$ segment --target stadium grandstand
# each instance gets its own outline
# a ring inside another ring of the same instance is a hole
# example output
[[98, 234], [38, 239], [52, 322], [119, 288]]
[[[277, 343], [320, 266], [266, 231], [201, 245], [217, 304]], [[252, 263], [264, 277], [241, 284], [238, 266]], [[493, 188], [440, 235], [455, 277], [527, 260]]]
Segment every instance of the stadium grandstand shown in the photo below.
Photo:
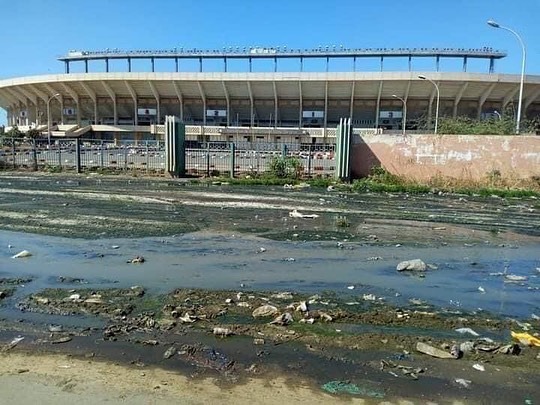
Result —
[[[403, 120], [407, 130], [428, 133], [432, 128], [437, 106], [440, 117], [466, 116], [481, 119], [495, 119], [517, 104], [521, 76], [495, 72], [495, 61], [506, 56], [505, 52], [486, 47], [475, 49], [451, 48], [347, 48], [334, 46], [311, 49], [289, 49], [285, 47], [229, 47], [218, 50], [185, 49], [124, 51], [116, 49], [99, 51], [70, 51], [58, 60], [64, 64], [64, 73], [13, 78], [0, 81], [0, 106], [7, 111], [7, 129], [16, 125], [23, 132], [33, 128], [56, 139], [79, 137], [108, 140], [144, 140], [159, 139], [163, 136], [165, 115], [175, 115], [186, 123], [186, 139], [206, 141], [231, 141], [304, 143], [315, 144], [332, 142], [340, 118], [350, 117], [356, 133], [377, 133], [402, 129]], [[540, 117], [540, 76], [529, 76], [525, 77], [522, 103], [523, 118]], [[400, 71], [386, 71], [384, 64], [387, 59], [402, 59], [408, 67]], [[452, 59], [459, 62], [459, 72], [441, 72], [440, 65], [442, 59]], [[420, 58], [433, 59], [433, 70], [413, 70], [413, 62]], [[357, 65], [367, 59], [376, 60], [378, 71], [359, 71]], [[346, 61], [351, 67], [339, 72], [330, 71], [329, 66], [335, 60]], [[470, 60], [485, 60], [485, 72], [470, 72]], [[305, 71], [305, 62], [319, 60], [320, 71]], [[253, 66], [263, 60], [271, 67], [266, 71], [256, 71]], [[157, 71], [156, 65], [167, 63], [166, 71]], [[133, 68], [147, 62], [144, 72]], [[183, 67], [195, 63], [196, 69], [189, 71]], [[291, 63], [298, 67], [291, 72]], [[280, 68], [287, 64], [287, 72]]]

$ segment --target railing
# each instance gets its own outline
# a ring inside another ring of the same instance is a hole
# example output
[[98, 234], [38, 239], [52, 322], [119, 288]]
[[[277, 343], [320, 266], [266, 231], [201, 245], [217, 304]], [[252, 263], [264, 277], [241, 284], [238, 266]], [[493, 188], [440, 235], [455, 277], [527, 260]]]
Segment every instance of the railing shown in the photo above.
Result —
[[[32, 142], [15, 141], [0, 148], [0, 167], [34, 170], [43, 169], [53, 171], [71, 170], [82, 171], [140, 171], [150, 174], [164, 174], [166, 160], [164, 143], [159, 141], [136, 142], [132, 141], [119, 143], [109, 141], [74, 139], [61, 139], [49, 145], [45, 139]], [[204, 176], [233, 175], [258, 175], [270, 170], [272, 159], [280, 157], [288, 157], [297, 159], [300, 174], [305, 177], [328, 177], [333, 175], [335, 169], [334, 144], [317, 144], [261, 142], [208, 142], [186, 141], [186, 170], [189, 175]]]

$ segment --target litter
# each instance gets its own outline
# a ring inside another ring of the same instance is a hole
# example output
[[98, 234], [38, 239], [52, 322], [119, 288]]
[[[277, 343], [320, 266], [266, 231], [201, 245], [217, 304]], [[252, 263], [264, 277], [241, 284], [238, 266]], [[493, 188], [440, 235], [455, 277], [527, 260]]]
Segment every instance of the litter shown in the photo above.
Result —
[[540, 347], [540, 339], [527, 333], [519, 333], [511, 331], [511, 337], [518, 341], [523, 345]]
[[319, 217], [319, 215], [315, 214], [303, 214], [297, 210], [295, 208], [293, 211], [289, 212], [289, 217], [296, 218], [314, 219]]
[[458, 379], [455, 379], [455, 382], [462, 386], [466, 388], [470, 388], [469, 387], [472, 382], [472, 381], [460, 378], [456, 378]]
[[455, 330], [455, 331], [462, 334], [466, 334], [467, 333], [472, 335], [473, 336], [480, 336], [477, 332], [470, 328], [459, 328]]
[[456, 357], [450, 353], [434, 347], [422, 342], [417, 342], [416, 349], [418, 351], [425, 354], [429, 355], [433, 357], [444, 359], [456, 359]]
[[233, 335], [233, 333], [230, 329], [226, 328], [217, 327], [213, 328], [213, 334], [219, 336], [225, 337], [228, 336]]
[[26, 250], [24, 250], [18, 253], [13, 256], [11, 257], [15, 259], [18, 258], [24, 258], [32, 256], [32, 253]]
[[484, 293], [486, 292], [484, 288], [481, 286], [480, 287], [479, 285], [478, 290], [480, 293]]
[[347, 381], [331, 381], [323, 385], [322, 384], [322, 389], [332, 394], [345, 393], [353, 395], [360, 395], [367, 396], [373, 398], [384, 398], [384, 393], [380, 391], [372, 390], [373, 389], [359, 387], [358, 385], [351, 383]]
[[482, 365], [478, 363], [474, 363], [472, 367], [477, 370], [480, 371], [485, 371], [485, 367]]
[[352, 290], [356, 287], [353, 285], [351, 285], [347, 287], [349, 290]]
[[506, 275], [505, 276], [505, 282], [516, 282], [527, 281], [528, 278], [525, 276], [521, 276], [512, 274], [508, 274]]

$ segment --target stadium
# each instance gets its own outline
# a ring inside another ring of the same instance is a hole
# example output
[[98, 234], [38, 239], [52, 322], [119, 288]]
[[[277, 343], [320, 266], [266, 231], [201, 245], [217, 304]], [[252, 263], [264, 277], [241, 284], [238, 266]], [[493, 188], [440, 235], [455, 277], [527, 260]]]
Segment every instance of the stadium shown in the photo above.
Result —
[[[355, 49], [328, 47], [302, 50], [282, 48], [230, 48], [213, 51], [190, 49], [120, 51], [107, 49], [103, 51], [71, 51], [58, 59], [65, 65], [65, 73], [13, 78], [0, 81], [0, 106], [7, 111], [7, 129], [16, 125], [23, 132], [34, 129], [55, 139], [80, 137], [107, 140], [153, 140], [162, 138], [165, 115], [175, 115], [186, 124], [186, 136], [188, 140], [238, 142], [272, 142], [310, 144], [332, 143], [340, 118], [350, 118], [356, 134], [374, 134], [401, 130], [404, 122], [406, 131], [433, 132], [434, 118], [464, 116], [481, 119], [496, 119], [502, 112], [515, 110], [519, 95], [520, 75], [495, 73], [495, 61], [505, 57], [507, 53], [486, 47], [477, 49], [435, 48], [399, 48]], [[540, 76], [525, 76], [522, 103], [522, 117], [530, 119], [540, 116]], [[401, 71], [384, 71], [384, 61], [397, 58], [408, 61], [408, 69]], [[414, 71], [412, 61], [420, 58], [432, 58], [435, 63], [433, 71]], [[442, 72], [439, 68], [441, 59], [458, 60], [462, 70], [454, 72]], [[358, 61], [375, 60], [381, 65], [379, 71], [357, 71]], [[352, 62], [352, 68], [342, 72], [329, 71], [329, 63], [335, 60]], [[470, 60], [486, 62], [485, 73], [467, 71]], [[304, 63], [312, 59], [320, 60], [321, 71], [305, 71]], [[280, 65], [293, 61], [299, 67], [295, 71], [281, 71]], [[253, 65], [262, 61], [270, 65], [270, 71], [254, 71]], [[151, 71], [134, 71], [134, 64], [148, 63]], [[189, 62], [199, 66], [197, 71], [185, 71], [182, 67]], [[231, 71], [231, 65], [243, 63], [242, 71]], [[156, 65], [166, 63], [170, 68], [156, 72]]]

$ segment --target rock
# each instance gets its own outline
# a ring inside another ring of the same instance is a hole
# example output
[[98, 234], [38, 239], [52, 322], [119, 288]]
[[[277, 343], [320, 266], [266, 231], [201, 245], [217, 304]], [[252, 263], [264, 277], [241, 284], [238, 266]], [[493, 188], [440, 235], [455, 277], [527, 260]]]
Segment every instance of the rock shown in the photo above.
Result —
[[2, 299], [6, 297], [7, 296], [5, 292], [1, 291], [0, 292], [0, 299]]
[[452, 354], [442, 350], [434, 347], [422, 342], [417, 342], [416, 349], [417, 351], [431, 356], [436, 358], [447, 359], [455, 359], [456, 357], [452, 355]]
[[32, 253], [26, 250], [24, 250], [18, 253], [11, 257], [14, 258], [24, 258], [32, 256]]
[[51, 302], [50, 301], [48, 298], [44, 297], [40, 297], [36, 296], [35, 298], [34, 296], [35, 301], [40, 304], [47, 305]]
[[73, 301], [77, 301], [81, 299], [81, 296], [78, 294], [73, 294], [69, 296], [68, 299]]
[[256, 345], [263, 345], [265, 344], [265, 340], [261, 338], [256, 338], [253, 340], [253, 344]]
[[262, 305], [254, 310], [252, 313], [253, 318], [264, 317], [273, 316], [277, 314], [279, 312], [277, 308], [275, 306], [269, 305]]
[[427, 269], [427, 265], [420, 259], [412, 259], [414, 260], [409, 260], [400, 262], [396, 267], [397, 271], [424, 271]]

